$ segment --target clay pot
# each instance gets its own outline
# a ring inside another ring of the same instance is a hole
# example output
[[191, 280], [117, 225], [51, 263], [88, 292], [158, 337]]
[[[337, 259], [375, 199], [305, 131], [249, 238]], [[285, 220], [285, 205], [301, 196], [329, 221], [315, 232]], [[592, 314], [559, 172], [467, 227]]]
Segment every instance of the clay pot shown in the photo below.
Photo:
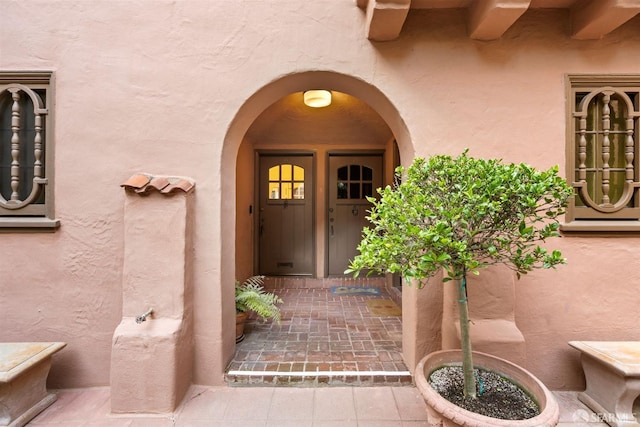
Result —
[[473, 352], [474, 366], [496, 372], [510, 379], [528, 392], [540, 406], [541, 413], [533, 418], [522, 420], [504, 420], [481, 415], [464, 409], [450, 402], [438, 394], [429, 384], [427, 380], [431, 372], [445, 365], [461, 365], [462, 355], [461, 350], [445, 350], [432, 353], [423, 358], [416, 367], [415, 374], [415, 382], [427, 405], [428, 423], [429, 427], [453, 427], [457, 426], [476, 427], [494, 426], [515, 427], [550, 427], [558, 425], [559, 415], [559, 405], [550, 391], [532, 374], [526, 370], [506, 360], [485, 353]]
[[236, 315], [236, 343], [238, 343], [244, 340], [244, 327], [246, 320], [248, 317], [248, 313], [246, 312], [237, 312]]

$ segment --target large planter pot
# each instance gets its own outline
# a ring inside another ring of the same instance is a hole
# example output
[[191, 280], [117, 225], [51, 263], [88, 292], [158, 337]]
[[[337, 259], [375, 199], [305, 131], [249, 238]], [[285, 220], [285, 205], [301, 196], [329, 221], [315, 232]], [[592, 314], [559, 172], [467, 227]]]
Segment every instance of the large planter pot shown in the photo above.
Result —
[[526, 370], [508, 361], [488, 354], [477, 352], [473, 353], [474, 367], [493, 371], [511, 380], [527, 391], [536, 401], [540, 407], [541, 413], [535, 417], [523, 420], [505, 420], [493, 418], [475, 413], [464, 409], [450, 402], [438, 394], [430, 385], [427, 380], [431, 372], [442, 366], [461, 365], [462, 355], [461, 350], [444, 350], [429, 354], [420, 361], [416, 367], [415, 376], [416, 385], [422, 394], [427, 406], [428, 422], [430, 427], [453, 427], [457, 426], [476, 427], [493, 426], [516, 427], [550, 427], [558, 425], [559, 415], [559, 406], [551, 392], [532, 374]]

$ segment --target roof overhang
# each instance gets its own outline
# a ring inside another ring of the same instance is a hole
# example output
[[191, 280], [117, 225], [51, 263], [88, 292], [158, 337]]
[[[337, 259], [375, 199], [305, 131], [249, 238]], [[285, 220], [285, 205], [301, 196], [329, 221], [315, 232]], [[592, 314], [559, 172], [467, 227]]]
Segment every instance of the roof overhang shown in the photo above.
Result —
[[599, 39], [624, 24], [640, 12], [640, 0], [356, 0], [357, 6], [366, 11], [366, 37], [373, 41], [390, 41], [399, 37], [408, 14], [411, 9], [440, 9], [447, 8], [466, 9], [469, 37], [478, 40], [498, 40], [528, 9], [545, 8], [569, 9], [571, 24], [571, 37], [582, 40]]

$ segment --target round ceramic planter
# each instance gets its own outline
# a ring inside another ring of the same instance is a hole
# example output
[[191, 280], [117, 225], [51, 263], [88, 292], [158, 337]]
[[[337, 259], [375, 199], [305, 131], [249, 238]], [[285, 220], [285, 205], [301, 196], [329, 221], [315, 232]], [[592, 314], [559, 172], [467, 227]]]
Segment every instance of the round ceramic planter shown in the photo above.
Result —
[[432, 353], [423, 358], [416, 367], [415, 376], [416, 386], [420, 391], [427, 405], [428, 425], [432, 427], [453, 427], [457, 426], [474, 427], [496, 426], [513, 427], [552, 427], [558, 425], [559, 415], [559, 406], [551, 392], [532, 374], [524, 369], [508, 361], [488, 354], [477, 352], [473, 353], [474, 366], [496, 372], [510, 379], [526, 390], [536, 401], [540, 407], [541, 413], [533, 418], [522, 420], [504, 420], [481, 415], [464, 409], [450, 402], [438, 394], [430, 385], [427, 380], [431, 372], [440, 367], [447, 365], [461, 365], [462, 355], [460, 350], [444, 350]]

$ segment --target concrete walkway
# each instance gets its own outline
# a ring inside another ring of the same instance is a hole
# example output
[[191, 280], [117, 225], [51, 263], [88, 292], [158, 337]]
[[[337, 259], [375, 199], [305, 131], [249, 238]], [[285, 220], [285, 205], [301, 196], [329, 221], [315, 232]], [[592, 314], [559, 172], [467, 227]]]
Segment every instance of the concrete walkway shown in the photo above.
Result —
[[[57, 391], [58, 400], [28, 424], [29, 427], [43, 426], [52, 427], [108, 427], [113, 426], [140, 427], [199, 426], [286, 427], [394, 427], [427, 426], [424, 402], [415, 387], [317, 387], [313, 388], [285, 387], [215, 387], [193, 386], [175, 413], [160, 415], [115, 415], [110, 413], [109, 388], [98, 388], [63, 390]], [[575, 392], [555, 392], [561, 407], [561, 427], [607, 427], [606, 424], [594, 422], [595, 416], [577, 401]]]

